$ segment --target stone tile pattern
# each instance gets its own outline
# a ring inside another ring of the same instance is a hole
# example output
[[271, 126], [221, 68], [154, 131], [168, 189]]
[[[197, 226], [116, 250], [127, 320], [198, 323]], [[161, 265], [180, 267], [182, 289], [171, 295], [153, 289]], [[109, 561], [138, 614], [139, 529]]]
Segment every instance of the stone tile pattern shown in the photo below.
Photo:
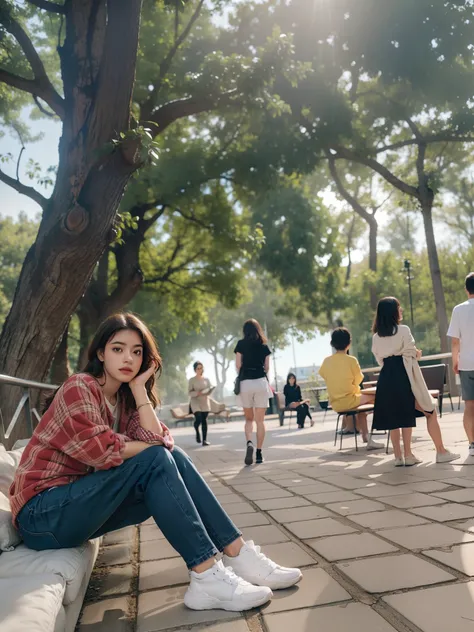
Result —
[[[179, 428], [180, 444], [189, 451], [202, 474], [245, 538], [263, 546], [264, 553], [282, 565], [302, 567], [304, 579], [294, 588], [275, 592], [274, 599], [257, 613], [246, 614], [220, 611], [187, 611], [182, 600], [188, 581], [188, 568], [151, 519], [139, 526], [128, 527], [104, 536], [102, 549], [90, 583], [76, 632], [176, 632], [180, 630], [219, 632], [305, 632], [309, 630], [371, 632], [406, 632], [412, 627], [423, 632], [472, 632], [474, 592], [474, 536], [474, 468], [464, 465], [435, 466], [428, 442], [422, 443], [422, 466], [394, 469], [388, 456], [376, 452], [367, 455], [362, 447], [357, 455], [349, 442], [337, 454], [327, 436], [334, 427], [334, 417], [329, 415], [324, 425], [307, 431], [306, 439], [292, 427], [280, 429], [276, 419], [268, 424], [267, 444], [272, 447], [272, 433], [291, 432], [290, 442], [303, 440], [296, 447], [305, 455], [295, 458], [292, 451], [274, 448], [265, 451], [266, 461], [260, 467], [242, 468], [241, 436], [232, 434], [232, 424], [212, 426], [211, 433], [217, 435], [215, 444], [203, 451], [193, 445], [193, 428]], [[463, 441], [461, 416], [454, 414], [448, 442]]]

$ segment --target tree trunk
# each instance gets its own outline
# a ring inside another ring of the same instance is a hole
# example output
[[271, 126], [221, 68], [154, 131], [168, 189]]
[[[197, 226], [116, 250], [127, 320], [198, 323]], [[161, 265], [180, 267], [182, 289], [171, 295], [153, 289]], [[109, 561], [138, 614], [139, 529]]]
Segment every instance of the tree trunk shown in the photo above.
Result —
[[50, 381], [54, 384], [60, 385], [63, 382], [71, 375], [71, 369], [68, 356], [68, 336], [69, 324], [68, 324], [57, 349], [52, 364], [50, 376]]
[[434, 232], [432, 212], [432, 204], [426, 204], [422, 206], [422, 213], [426, 240], [429, 265], [436, 311], [441, 350], [442, 353], [450, 351], [447, 338], [448, 322], [445, 298]]
[[216, 348], [209, 350], [213, 358], [214, 364], [214, 369], [216, 381], [216, 387], [214, 397], [218, 400], [222, 398], [223, 386], [219, 372], [218, 352]]
[[[85, 0], [80, 3], [69, 3], [66, 21], [66, 39], [60, 51], [64, 88], [64, 108], [63, 131], [60, 143], [58, 174], [53, 194], [44, 211], [36, 240], [25, 259], [10, 312], [5, 322], [0, 339], [0, 372], [9, 375], [45, 381], [58, 343], [92, 275], [95, 265], [110, 242], [117, 208], [129, 178], [140, 165], [137, 152], [138, 146], [126, 142], [107, 155], [97, 156], [119, 133], [128, 131], [138, 40], [141, 0], [116, 0], [107, 3], [103, 0]], [[8, 421], [14, 409], [17, 396], [12, 388], [3, 387], [0, 391], [4, 418]], [[11, 441], [26, 435], [24, 427], [17, 427], [13, 433]]]
[[347, 252], [348, 262], [346, 268], [345, 282], [344, 285], [346, 288], [349, 283], [351, 277], [352, 267], [352, 244], [354, 229], [355, 227], [356, 217], [354, 213], [352, 220], [348, 233], [347, 240]]
[[78, 314], [80, 326], [80, 347], [77, 370], [82, 371], [85, 367], [88, 361], [88, 350], [91, 340], [101, 321], [99, 314], [98, 314], [92, 310], [83, 309], [81, 304], [78, 310]]
[[[377, 268], [377, 247], [378, 225], [376, 219], [372, 216], [369, 222], [369, 269], [376, 274]], [[370, 302], [372, 310], [375, 310], [377, 306], [377, 294], [375, 282], [371, 282], [369, 290], [370, 296]]]

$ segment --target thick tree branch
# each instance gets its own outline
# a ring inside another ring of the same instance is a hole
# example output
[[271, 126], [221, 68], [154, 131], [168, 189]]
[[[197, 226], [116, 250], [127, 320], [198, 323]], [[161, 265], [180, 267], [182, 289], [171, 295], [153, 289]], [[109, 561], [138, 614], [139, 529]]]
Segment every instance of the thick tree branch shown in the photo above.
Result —
[[148, 218], [143, 218], [140, 223], [142, 224], [145, 229], [145, 231], [149, 229], [164, 213], [167, 207], [166, 205], [162, 205], [160, 209], [159, 209], [153, 214]]
[[42, 106], [37, 96], [35, 95], [33, 95], [33, 101], [34, 99], [36, 105], [41, 112], [45, 115], [51, 118], [54, 118], [54, 113], [47, 110]]
[[142, 109], [142, 118], [147, 118], [151, 116], [156, 103], [156, 99], [158, 94], [161, 89], [164, 80], [172, 64], [174, 58], [181, 45], [187, 38], [194, 24], [200, 15], [205, 0], [200, 0], [188, 23], [181, 33], [175, 38], [175, 42], [166, 56], [160, 64], [159, 74], [155, 85]]
[[212, 230], [212, 226], [207, 224], [201, 220], [198, 219], [192, 211], [188, 214], [184, 212], [181, 208], [177, 207], [173, 207], [173, 210], [177, 212], [179, 214], [185, 219], [196, 224], [201, 227], [207, 230]]
[[40, 205], [43, 210], [49, 200], [32, 187], [23, 184], [17, 179], [11, 177], [6, 174], [0, 169], [0, 180], [20, 193], [28, 197]]
[[[441, 133], [425, 136], [422, 142], [426, 144], [458, 142], [474, 142], [474, 137], [470, 136], [458, 136], [449, 132]], [[376, 154], [383, 153], [383, 152], [396, 150], [408, 146], [412, 146], [420, 143], [420, 140], [416, 138], [412, 138], [394, 143], [389, 145], [383, 145], [375, 148], [374, 151]]]
[[0, 22], [11, 35], [15, 38], [22, 49], [34, 75], [34, 80], [29, 80], [13, 74], [5, 70], [0, 70], [0, 80], [8, 85], [27, 92], [43, 99], [60, 118], [64, 119], [64, 102], [62, 98], [56, 91], [48, 77], [42, 61], [33, 44], [23, 27], [12, 17], [10, 12], [2, 12], [0, 15]]
[[174, 266], [172, 264], [180, 250], [182, 249], [183, 245], [178, 241], [170, 259], [166, 272], [151, 279], [147, 279], [144, 283], [149, 284], [168, 282], [172, 283], [172, 276], [178, 272], [183, 270], [191, 263], [192, 263], [204, 253], [204, 249], [199, 250], [191, 256], [179, 264]]
[[189, 97], [168, 102], [157, 109], [149, 118], [148, 122], [153, 123], [156, 127], [154, 134], [159, 135], [176, 120], [209, 111], [225, 105], [238, 104], [236, 97], [239, 95], [236, 89], [216, 96]]
[[[134, 82], [138, 43], [140, 19], [142, 4], [141, 0], [116, 0], [107, 3], [107, 21], [104, 41], [94, 100], [95, 104], [92, 109], [89, 124], [90, 149], [94, 150], [108, 142], [119, 133], [129, 129], [130, 109]], [[114, 103], [114, 113], [111, 117], [110, 103]], [[135, 164], [135, 154], [133, 150], [130, 162]]]
[[360, 152], [341, 146], [333, 146], [333, 150], [337, 153], [333, 154], [335, 159], [341, 158], [363, 164], [379, 174], [390, 184], [402, 192], [417, 199], [419, 198], [418, 189], [401, 180], [387, 168], [376, 160]]
[[28, 0], [29, 4], [32, 4], [38, 8], [50, 12], [60, 14], [65, 14], [65, 6], [57, 4], [48, 0]]
[[425, 165], [426, 148], [426, 144], [420, 143], [418, 146], [418, 150], [416, 162], [416, 167], [419, 185], [419, 188], [425, 184], [426, 176], [424, 169]]
[[335, 157], [329, 152], [327, 152], [328, 164], [331, 175], [336, 185], [337, 190], [343, 199], [350, 205], [352, 209], [368, 223], [372, 222], [374, 219], [373, 215], [366, 210], [355, 197], [351, 195], [342, 182], [336, 167]]

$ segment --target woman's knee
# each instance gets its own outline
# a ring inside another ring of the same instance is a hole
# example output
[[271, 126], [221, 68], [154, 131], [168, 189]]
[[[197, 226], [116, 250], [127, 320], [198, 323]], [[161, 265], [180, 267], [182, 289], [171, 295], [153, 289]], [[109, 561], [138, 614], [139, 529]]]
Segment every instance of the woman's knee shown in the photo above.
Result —
[[145, 462], [150, 464], [150, 466], [161, 467], [165, 467], [169, 466], [173, 463], [173, 459], [169, 450], [165, 447], [161, 445], [154, 444], [147, 448], [139, 455], [141, 463]]
[[174, 446], [172, 453], [168, 451], [171, 459], [175, 462], [178, 468], [179, 469], [193, 463], [192, 459], [190, 458], [184, 450], [177, 446]]

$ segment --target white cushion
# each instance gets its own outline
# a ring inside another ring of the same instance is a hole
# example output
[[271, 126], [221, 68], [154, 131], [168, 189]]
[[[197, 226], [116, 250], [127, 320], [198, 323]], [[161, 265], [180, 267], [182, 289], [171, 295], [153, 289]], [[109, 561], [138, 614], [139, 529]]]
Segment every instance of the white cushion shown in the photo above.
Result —
[[29, 443], [30, 439], [31, 438], [27, 438], [25, 439], [20, 439], [15, 442], [12, 448], [13, 451], [15, 451], [20, 448], [23, 448]]
[[48, 573], [55, 573], [65, 581], [65, 592], [64, 601], [65, 605], [72, 603], [77, 597], [80, 591], [84, 576], [91, 569], [97, 550], [98, 542], [94, 539], [77, 548], [53, 549], [41, 551], [35, 551], [21, 544], [12, 552], [5, 552], [0, 555], [0, 580], [15, 577], [22, 577]]
[[57, 629], [56, 620], [61, 609], [65, 588], [64, 581], [59, 575], [51, 574], [46, 574], [29, 576], [16, 579], [0, 579], [0, 630], [7, 632], [52, 632]]
[[0, 492], [0, 551], [12, 551], [14, 547], [21, 542], [21, 538], [18, 532], [14, 527], [12, 523], [12, 516], [9, 499], [6, 495]]
[[6, 451], [5, 447], [0, 443], [0, 492], [1, 492], [8, 496], [9, 488], [14, 478], [15, 471], [19, 464], [24, 448], [10, 451]]

